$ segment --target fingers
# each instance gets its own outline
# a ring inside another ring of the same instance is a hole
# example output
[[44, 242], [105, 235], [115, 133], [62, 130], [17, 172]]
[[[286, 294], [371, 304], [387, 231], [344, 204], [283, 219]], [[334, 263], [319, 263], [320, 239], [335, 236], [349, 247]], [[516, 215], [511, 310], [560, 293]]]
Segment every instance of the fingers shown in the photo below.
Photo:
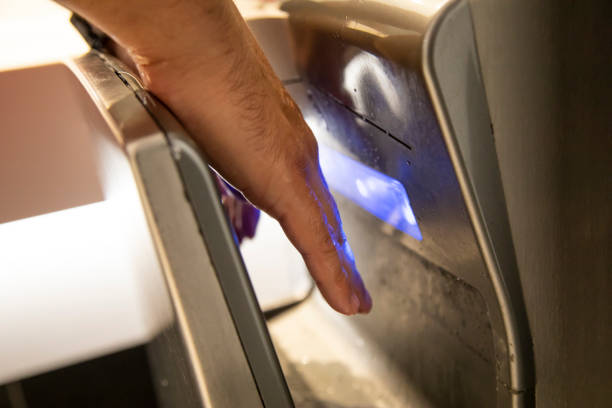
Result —
[[273, 210], [273, 214], [277, 217], [287, 236], [303, 256], [307, 266], [320, 291], [329, 304], [338, 312], [350, 315], [357, 313], [368, 313], [372, 307], [372, 301], [356, 268], [353, 253], [343, 231], [336, 205], [323, 179], [316, 155], [307, 159], [308, 166], [296, 168], [295, 179], [289, 193]]

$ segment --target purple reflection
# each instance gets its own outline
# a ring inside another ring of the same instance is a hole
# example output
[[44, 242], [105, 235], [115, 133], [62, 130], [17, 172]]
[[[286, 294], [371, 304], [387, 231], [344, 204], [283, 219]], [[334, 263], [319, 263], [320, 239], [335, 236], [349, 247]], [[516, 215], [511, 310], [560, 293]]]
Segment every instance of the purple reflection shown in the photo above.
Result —
[[319, 157], [322, 171], [330, 188], [348, 198], [373, 215], [420, 241], [422, 237], [406, 191], [403, 185], [398, 181], [320, 143], [319, 148]]

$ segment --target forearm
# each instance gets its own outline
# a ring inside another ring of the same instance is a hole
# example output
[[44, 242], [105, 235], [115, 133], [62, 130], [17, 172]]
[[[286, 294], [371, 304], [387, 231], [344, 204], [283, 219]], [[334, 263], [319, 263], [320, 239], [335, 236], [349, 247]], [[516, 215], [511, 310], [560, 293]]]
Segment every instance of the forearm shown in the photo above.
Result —
[[186, 68], [199, 63], [199, 72], [206, 71], [214, 78], [229, 74], [233, 65], [242, 59], [248, 59], [248, 46], [252, 41], [250, 34], [245, 28], [240, 16], [231, 0], [132, 0], [128, 1], [116, 0], [55, 0], [59, 3], [73, 10], [101, 29], [129, 53], [146, 81], [149, 74], [154, 74], [159, 65], [174, 64]]

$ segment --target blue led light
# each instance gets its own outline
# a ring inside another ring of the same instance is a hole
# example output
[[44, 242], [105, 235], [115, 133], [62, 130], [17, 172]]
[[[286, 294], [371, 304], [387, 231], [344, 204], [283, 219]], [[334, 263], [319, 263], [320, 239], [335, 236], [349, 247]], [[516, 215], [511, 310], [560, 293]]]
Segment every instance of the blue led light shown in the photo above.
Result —
[[418, 240], [422, 240], [422, 235], [413, 212], [406, 190], [400, 182], [324, 145], [319, 144], [319, 157], [322, 171], [330, 188], [348, 198], [375, 216]]

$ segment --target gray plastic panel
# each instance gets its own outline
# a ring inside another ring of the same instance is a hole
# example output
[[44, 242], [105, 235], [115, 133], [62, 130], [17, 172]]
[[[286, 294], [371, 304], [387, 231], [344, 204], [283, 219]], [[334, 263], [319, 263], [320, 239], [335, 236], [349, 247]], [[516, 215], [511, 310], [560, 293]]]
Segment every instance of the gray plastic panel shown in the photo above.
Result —
[[180, 125], [163, 106], [149, 95], [141, 91], [139, 97], [165, 133], [185, 189], [185, 195], [190, 203], [222, 289], [241, 343], [263, 403], [267, 407], [292, 407], [293, 403], [253, 289], [238, 248], [236, 240], [222, 205], [213, 174], [202, 154], [189, 139]]

